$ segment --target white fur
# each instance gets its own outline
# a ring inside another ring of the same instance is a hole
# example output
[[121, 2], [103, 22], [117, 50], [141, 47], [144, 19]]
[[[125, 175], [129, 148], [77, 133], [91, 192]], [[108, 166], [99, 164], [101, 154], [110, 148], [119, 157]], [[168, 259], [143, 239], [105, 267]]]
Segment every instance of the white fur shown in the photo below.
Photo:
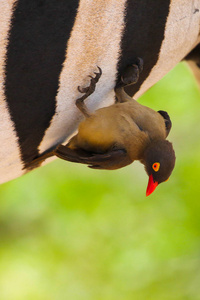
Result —
[[[39, 149], [41, 153], [59, 142], [62, 142], [73, 133], [82, 117], [75, 105], [75, 100], [82, 95], [77, 90], [77, 86], [87, 86], [91, 80], [86, 76], [91, 75], [97, 70], [96, 66], [102, 67], [103, 72], [94, 94], [92, 94], [86, 101], [92, 111], [99, 106], [106, 106], [114, 102], [114, 89], [117, 71], [117, 65], [120, 55], [120, 47], [121, 39], [124, 27], [124, 21], [126, 0], [80, 0], [78, 11], [73, 29], [67, 46], [66, 55], [59, 81], [59, 90], [56, 100], [57, 104], [56, 109], [56, 113], [40, 145]], [[199, 41], [199, 21], [200, 12], [193, 13], [195, 9], [200, 9], [200, 0], [171, 0], [170, 13], [167, 20], [165, 35], [160, 52], [158, 61], [152, 70], [149, 76], [143, 84], [140, 90], [135, 96], [138, 97], [159, 80], [183, 58]], [[0, 0], [0, 117], [0, 182], [7, 181], [23, 174], [19, 148], [17, 139], [9, 113], [5, 103], [5, 96], [3, 90], [6, 41], [10, 23], [12, 8], [15, 0]]]
[[7, 41], [7, 36], [9, 28], [12, 7], [15, 1], [5, 1], [1, 0], [0, 3], [0, 183], [10, 180], [19, 176], [23, 174], [19, 148], [17, 139], [13, 123], [11, 120], [5, 100], [5, 96], [3, 91], [4, 77], [4, 73], [5, 57]]
[[56, 113], [52, 121], [49, 129], [48, 129], [40, 146], [40, 151], [42, 152], [58, 142], [66, 139], [77, 127], [80, 117], [80, 113], [75, 105], [75, 100], [81, 95], [76, 88], [79, 86], [87, 86], [90, 81], [88, 75], [93, 75], [94, 71], [98, 71], [97, 66], [101, 67], [103, 74], [97, 85], [95, 92], [90, 98], [86, 100], [88, 105], [93, 109], [100, 105], [105, 106], [114, 102], [114, 92], [113, 90], [115, 82], [117, 70], [117, 64], [120, 53], [120, 44], [122, 33], [124, 26], [124, 20], [125, 0], [118, 1], [114, 0], [90, 1], [92, 0], [81, 0], [73, 30], [69, 41], [65, 60], [62, 72], [60, 76], [60, 88], [56, 99], [57, 103]]
[[[161, 48], [158, 61], [152, 70], [149, 76], [145, 81], [141, 87], [139, 91], [134, 97], [136, 99], [144, 93], [148, 89], [158, 81], [165, 75], [179, 62], [199, 43], [199, 33], [200, 29], [199, 25], [200, 19], [200, 0], [171, 0], [170, 11], [167, 21], [165, 31], [165, 36]], [[199, 12], [194, 13], [195, 9], [199, 9]]]

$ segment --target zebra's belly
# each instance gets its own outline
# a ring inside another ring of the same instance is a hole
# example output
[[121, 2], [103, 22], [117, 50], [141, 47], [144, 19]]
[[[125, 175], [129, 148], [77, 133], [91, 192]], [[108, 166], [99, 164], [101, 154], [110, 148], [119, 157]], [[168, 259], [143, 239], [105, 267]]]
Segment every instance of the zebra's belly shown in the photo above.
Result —
[[144, 69], [138, 82], [135, 86], [130, 88], [130, 94], [138, 97], [161, 78], [183, 58], [198, 42], [199, 30], [199, 17], [200, 1], [182, 0], [181, 5], [179, 0], [164, 0], [152, 3], [152, 0], [145, 0], [145, 6], [142, 0], [92, 0], [45, 1], [5, 0], [0, 2], [0, 150], [0, 183], [21, 175], [25, 172], [27, 164], [41, 153], [67, 140], [76, 129], [81, 119], [80, 113], [75, 105], [76, 98], [81, 97], [76, 86], [87, 86], [90, 80], [88, 75], [92, 75], [97, 70], [96, 66], [101, 67], [103, 73], [97, 85], [95, 92], [86, 100], [86, 104], [91, 110], [112, 104], [115, 99], [114, 87], [120, 72], [138, 56], [144, 58]]

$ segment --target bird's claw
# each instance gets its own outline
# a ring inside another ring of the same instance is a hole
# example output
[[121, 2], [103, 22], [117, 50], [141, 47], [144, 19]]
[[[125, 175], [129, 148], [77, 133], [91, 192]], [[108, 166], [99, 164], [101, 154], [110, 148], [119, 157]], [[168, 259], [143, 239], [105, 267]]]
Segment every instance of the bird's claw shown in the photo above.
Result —
[[83, 88], [79, 86], [78, 87], [78, 91], [81, 93], [85, 93], [84, 98], [83, 100], [87, 98], [89, 96], [95, 91], [96, 85], [96, 84], [100, 78], [102, 74], [102, 72], [101, 68], [97, 66], [97, 67], [99, 71], [100, 72], [94, 72], [95, 76], [96, 77], [90, 76], [92, 75], [87, 76], [91, 78], [90, 83], [91, 84], [87, 87]]
[[139, 57], [137, 57], [135, 61], [130, 65], [129, 65], [125, 68], [121, 74], [120, 80], [119, 81], [117, 85], [117, 87], [124, 87], [128, 85], [135, 84], [136, 84], [139, 78], [140, 74], [143, 70], [143, 59]]
[[79, 86], [78, 87], [78, 91], [81, 93], [87, 93], [89, 89], [89, 87], [84, 88]]
[[138, 67], [139, 71], [140, 74], [143, 70], [143, 67], [144, 63], [143, 59], [139, 57], [138, 56], [134, 65], [136, 65]]

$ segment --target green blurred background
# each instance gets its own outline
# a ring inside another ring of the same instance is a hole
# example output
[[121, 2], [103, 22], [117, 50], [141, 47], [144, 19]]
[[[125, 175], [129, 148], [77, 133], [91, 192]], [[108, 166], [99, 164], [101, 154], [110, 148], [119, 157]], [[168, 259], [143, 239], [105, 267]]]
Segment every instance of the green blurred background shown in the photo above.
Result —
[[173, 142], [177, 158], [175, 169], [169, 181], [159, 186], [153, 194], [146, 198], [145, 193], [148, 179], [142, 165], [136, 162], [128, 167], [115, 171], [102, 171], [92, 170], [84, 166], [57, 160], [18, 179], [0, 186], [0, 300], [146, 300], [200, 300], [200, 170], [200, 94], [197, 84], [185, 64], [181, 63], [138, 101], [143, 104], [147, 105], [156, 110], [167, 110], [174, 124], [168, 139]]

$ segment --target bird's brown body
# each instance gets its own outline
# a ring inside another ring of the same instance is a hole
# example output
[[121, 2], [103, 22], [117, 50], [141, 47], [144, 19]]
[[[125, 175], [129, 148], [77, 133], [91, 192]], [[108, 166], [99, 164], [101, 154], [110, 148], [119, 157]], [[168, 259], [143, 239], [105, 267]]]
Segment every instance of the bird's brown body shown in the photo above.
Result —
[[142, 105], [127, 95], [121, 87], [115, 92], [119, 102], [108, 107], [99, 109], [90, 115], [81, 122], [78, 129], [78, 134], [72, 138], [68, 145], [69, 148], [74, 149], [83, 149], [83, 150], [95, 153], [104, 153], [113, 149], [126, 149], [128, 155], [132, 161], [142, 159], [144, 150], [150, 142], [156, 139], [165, 139], [167, 135], [164, 118], [157, 112], [147, 107]]
[[78, 133], [71, 139], [67, 145], [59, 145], [56, 149], [49, 153], [44, 154], [40, 157], [35, 159], [30, 167], [34, 167], [34, 164], [38, 164], [48, 157], [54, 155], [69, 161], [86, 164], [91, 168], [113, 170], [123, 167], [131, 163], [135, 160], [139, 160], [144, 164], [146, 172], [149, 176], [149, 182], [147, 190], [147, 195], [151, 194], [158, 184], [168, 179], [175, 165], [175, 154], [171, 143], [165, 140], [171, 128], [171, 121], [167, 113], [163, 111], [155, 111], [148, 107], [142, 105], [127, 95], [123, 87], [124, 83], [137, 81], [141, 69], [141, 61], [139, 58], [139, 66], [135, 65], [128, 67], [128, 73], [124, 72], [119, 86], [116, 90], [116, 103], [108, 107], [102, 108], [97, 110], [93, 113], [89, 112], [84, 102], [85, 99], [94, 92], [96, 84], [101, 76], [102, 72], [100, 68], [95, 77], [91, 77], [90, 85], [86, 88], [77, 87], [79, 91], [85, 95], [76, 100], [76, 105], [86, 118], [79, 124]]

